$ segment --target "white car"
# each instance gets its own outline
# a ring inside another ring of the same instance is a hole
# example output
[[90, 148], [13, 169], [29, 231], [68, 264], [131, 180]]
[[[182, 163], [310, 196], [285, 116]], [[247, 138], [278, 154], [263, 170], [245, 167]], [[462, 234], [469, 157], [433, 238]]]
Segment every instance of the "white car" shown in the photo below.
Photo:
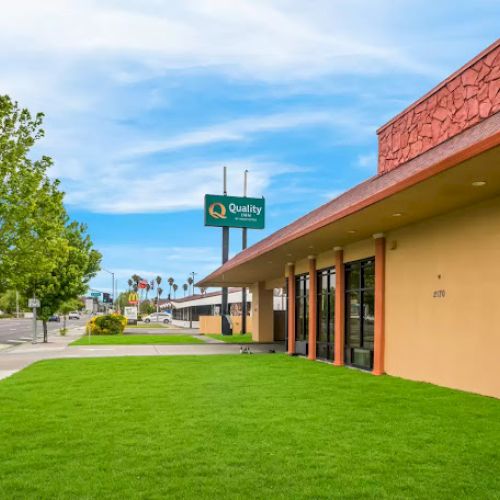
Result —
[[167, 313], [159, 312], [161, 313], [154, 313], [147, 316], [143, 318], [144, 323], [157, 322], [163, 322], [161, 323], [167, 324], [171, 322], [171, 314]]
[[81, 318], [81, 314], [79, 312], [75, 311], [68, 313], [68, 318], [69, 320], [73, 319], [80, 320]]

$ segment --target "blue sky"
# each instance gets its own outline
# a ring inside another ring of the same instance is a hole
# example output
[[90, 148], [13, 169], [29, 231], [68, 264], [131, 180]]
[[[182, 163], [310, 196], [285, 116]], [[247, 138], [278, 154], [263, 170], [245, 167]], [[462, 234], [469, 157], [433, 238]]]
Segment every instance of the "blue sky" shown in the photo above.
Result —
[[[249, 169], [249, 194], [267, 197], [267, 228], [263, 231], [249, 231], [250, 244], [260, 239], [376, 172], [376, 129], [496, 39], [500, 16], [498, 1], [455, 2], [449, 1], [382, 1], [189, 0], [181, 2], [153, 0], [63, 1], [18, 0], [3, 6], [0, 21], [0, 89], [34, 111], [45, 111], [46, 136], [35, 152], [51, 155], [56, 163], [50, 175], [61, 179], [70, 216], [87, 224], [96, 247], [103, 252], [103, 266], [116, 272], [119, 290], [134, 271], [146, 277], [173, 276], [180, 286], [192, 270], [203, 276], [220, 263], [220, 230], [203, 226], [203, 193], [220, 191], [223, 164], [229, 168], [229, 194], [241, 195], [243, 170]], [[102, 271], [92, 282], [94, 289], [110, 290], [110, 277]], [[231, 253], [238, 252], [242, 235], [237, 229], [231, 232]]]

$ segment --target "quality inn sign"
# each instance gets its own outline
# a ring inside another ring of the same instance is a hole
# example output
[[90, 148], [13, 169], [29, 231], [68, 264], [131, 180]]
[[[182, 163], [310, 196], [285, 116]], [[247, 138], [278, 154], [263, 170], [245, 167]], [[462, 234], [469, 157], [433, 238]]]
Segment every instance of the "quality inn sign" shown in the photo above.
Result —
[[263, 229], [265, 225], [265, 202], [264, 198], [258, 198], [238, 197], [222, 195], [211, 195], [207, 194], [205, 197], [205, 226], [230, 227], [257, 229]]

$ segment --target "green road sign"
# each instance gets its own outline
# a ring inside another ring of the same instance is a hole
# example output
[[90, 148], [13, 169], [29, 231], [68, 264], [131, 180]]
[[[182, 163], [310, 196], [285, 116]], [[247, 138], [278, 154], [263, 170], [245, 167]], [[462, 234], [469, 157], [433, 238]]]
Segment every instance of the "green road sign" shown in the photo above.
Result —
[[264, 198], [257, 198], [239, 197], [220, 195], [213, 195], [205, 194], [205, 226], [246, 228], [253, 229], [263, 229], [265, 226], [265, 202]]
[[101, 296], [101, 292], [91, 292], [91, 297], [99, 297]]

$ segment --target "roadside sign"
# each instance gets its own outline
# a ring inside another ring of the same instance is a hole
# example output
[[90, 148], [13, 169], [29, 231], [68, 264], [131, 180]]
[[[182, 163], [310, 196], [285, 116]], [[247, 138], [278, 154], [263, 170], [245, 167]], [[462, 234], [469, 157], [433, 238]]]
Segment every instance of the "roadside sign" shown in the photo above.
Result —
[[39, 299], [31, 298], [28, 301], [28, 307], [31, 308], [39, 308], [41, 304]]
[[264, 198], [258, 198], [238, 197], [222, 195], [214, 195], [206, 194], [204, 211], [205, 219], [205, 226], [246, 228], [251, 229], [264, 229], [265, 225], [265, 202]]
[[133, 306], [135, 307], [124, 307], [124, 316], [129, 320], [137, 320], [138, 316], [138, 314], [137, 307]]
[[101, 296], [101, 292], [91, 292], [91, 297], [99, 297]]
[[137, 304], [138, 302], [138, 294], [135, 292], [130, 292], [128, 296], [128, 303], [131, 304]]

